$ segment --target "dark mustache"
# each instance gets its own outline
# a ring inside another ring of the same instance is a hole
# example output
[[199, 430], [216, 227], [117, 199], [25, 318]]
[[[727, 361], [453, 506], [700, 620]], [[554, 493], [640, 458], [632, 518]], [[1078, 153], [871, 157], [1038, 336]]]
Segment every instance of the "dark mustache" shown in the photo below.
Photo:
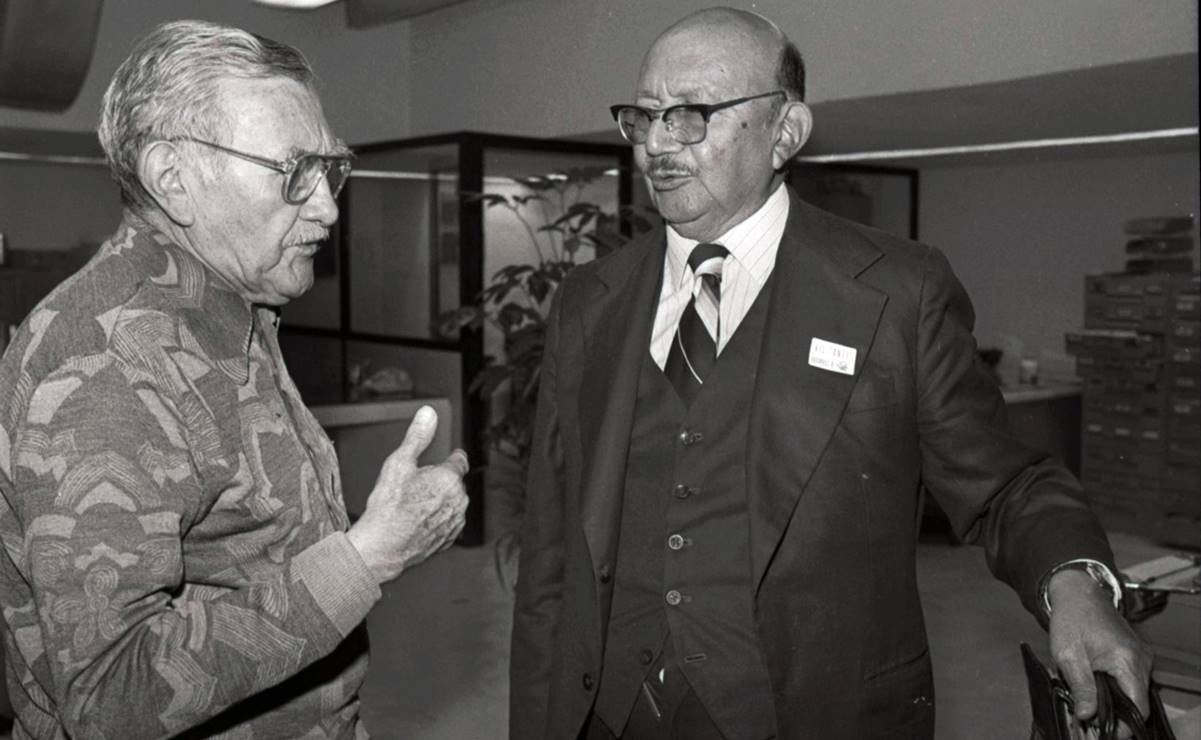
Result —
[[647, 176], [654, 177], [669, 176], [692, 175], [693, 173], [690, 168], [670, 159], [659, 159], [650, 161], [644, 171]]

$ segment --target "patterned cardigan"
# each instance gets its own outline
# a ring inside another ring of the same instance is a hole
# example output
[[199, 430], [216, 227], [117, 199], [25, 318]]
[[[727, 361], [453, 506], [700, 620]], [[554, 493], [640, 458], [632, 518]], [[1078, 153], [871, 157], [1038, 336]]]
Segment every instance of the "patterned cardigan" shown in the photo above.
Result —
[[356, 697], [368, 664], [363, 619], [381, 592], [345, 532], [348, 525], [333, 446], [303, 404], [279, 354], [276, 313], [250, 305], [194, 257], [128, 213], [121, 227], [88, 264], [45, 299], [19, 328], [0, 365], [0, 589], [9, 691], [16, 711], [16, 737], [142, 738], [168, 735], [252, 737], [363, 737]]

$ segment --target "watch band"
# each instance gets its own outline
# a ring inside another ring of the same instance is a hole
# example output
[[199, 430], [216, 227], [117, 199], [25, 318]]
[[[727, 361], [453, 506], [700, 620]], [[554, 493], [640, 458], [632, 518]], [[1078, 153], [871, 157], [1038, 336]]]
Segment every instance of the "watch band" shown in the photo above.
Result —
[[1049, 617], [1052, 611], [1049, 596], [1048, 587], [1052, 577], [1061, 570], [1068, 569], [1082, 570], [1088, 573], [1095, 582], [1111, 594], [1114, 608], [1120, 611], [1123, 592], [1120, 582], [1113, 573], [1104, 563], [1092, 559], [1082, 558], [1064, 562], [1051, 570], [1042, 582], [1041, 589], [1042, 601], [1045, 613]]

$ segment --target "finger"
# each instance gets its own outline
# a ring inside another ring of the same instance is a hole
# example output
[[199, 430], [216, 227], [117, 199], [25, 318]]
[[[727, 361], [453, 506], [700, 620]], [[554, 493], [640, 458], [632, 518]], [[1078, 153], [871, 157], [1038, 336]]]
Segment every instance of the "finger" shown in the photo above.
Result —
[[461, 513], [453, 512], [448, 511], [439, 523], [438, 531], [442, 541], [438, 548], [439, 553], [455, 544], [464, 527], [465, 519]]
[[457, 542], [465, 527], [466, 519], [460, 515], [455, 522], [448, 541], [451, 543]]
[[1133, 736], [1133, 732], [1125, 722], [1119, 722], [1116, 729], [1116, 740], [1130, 740]]
[[446, 537], [439, 547], [437, 552], [442, 552], [451, 548], [457, 542], [457, 532], [450, 532]]
[[1150, 708], [1148, 692], [1149, 677], [1140, 678], [1128, 670], [1106, 671], [1114, 676], [1120, 688], [1135, 704], [1143, 718], [1148, 717]]
[[1097, 691], [1090, 664], [1083, 654], [1077, 653], [1059, 661], [1059, 669], [1064, 679], [1067, 683], [1074, 703], [1074, 713], [1077, 719], [1082, 721], [1092, 718], [1096, 712], [1097, 706]]
[[427, 448], [434, 437], [438, 421], [436, 412], [430, 406], [422, 406], [415, 414], [407, 430], [404, 438], [393, 454], [415, 463], [420, 454]]
[[466, 515], [470, 505], [469, 497], [463, 492], [457, 499], [455, 503], [455, 513], [454, 518], [456, 529], [461, 531], [465, 525]]
[[469, 470], [469, 461], [464, 450], [457, 448], [456, 447], [441, 465], [449, 470], [461, 479]]

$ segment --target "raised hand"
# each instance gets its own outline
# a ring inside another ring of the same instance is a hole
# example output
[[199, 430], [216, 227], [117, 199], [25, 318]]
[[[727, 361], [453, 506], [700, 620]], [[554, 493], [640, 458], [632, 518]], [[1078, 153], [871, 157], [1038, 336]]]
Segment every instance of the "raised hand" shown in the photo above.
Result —
[[426, 406], [418, 410], [400, 445], [384, 462], [378, 480], [366, 503], [365, 511], [348, 533], [349, 538], [381, 584], [397, 577], [405, 570], [449, 546], [463, 529], [468, 500], [462, 478], [469, 469], [465, 452], [456, 448], [441, 464], [418, 467], [417, 460], [433, 439], [439, 421], [433, 408]]

